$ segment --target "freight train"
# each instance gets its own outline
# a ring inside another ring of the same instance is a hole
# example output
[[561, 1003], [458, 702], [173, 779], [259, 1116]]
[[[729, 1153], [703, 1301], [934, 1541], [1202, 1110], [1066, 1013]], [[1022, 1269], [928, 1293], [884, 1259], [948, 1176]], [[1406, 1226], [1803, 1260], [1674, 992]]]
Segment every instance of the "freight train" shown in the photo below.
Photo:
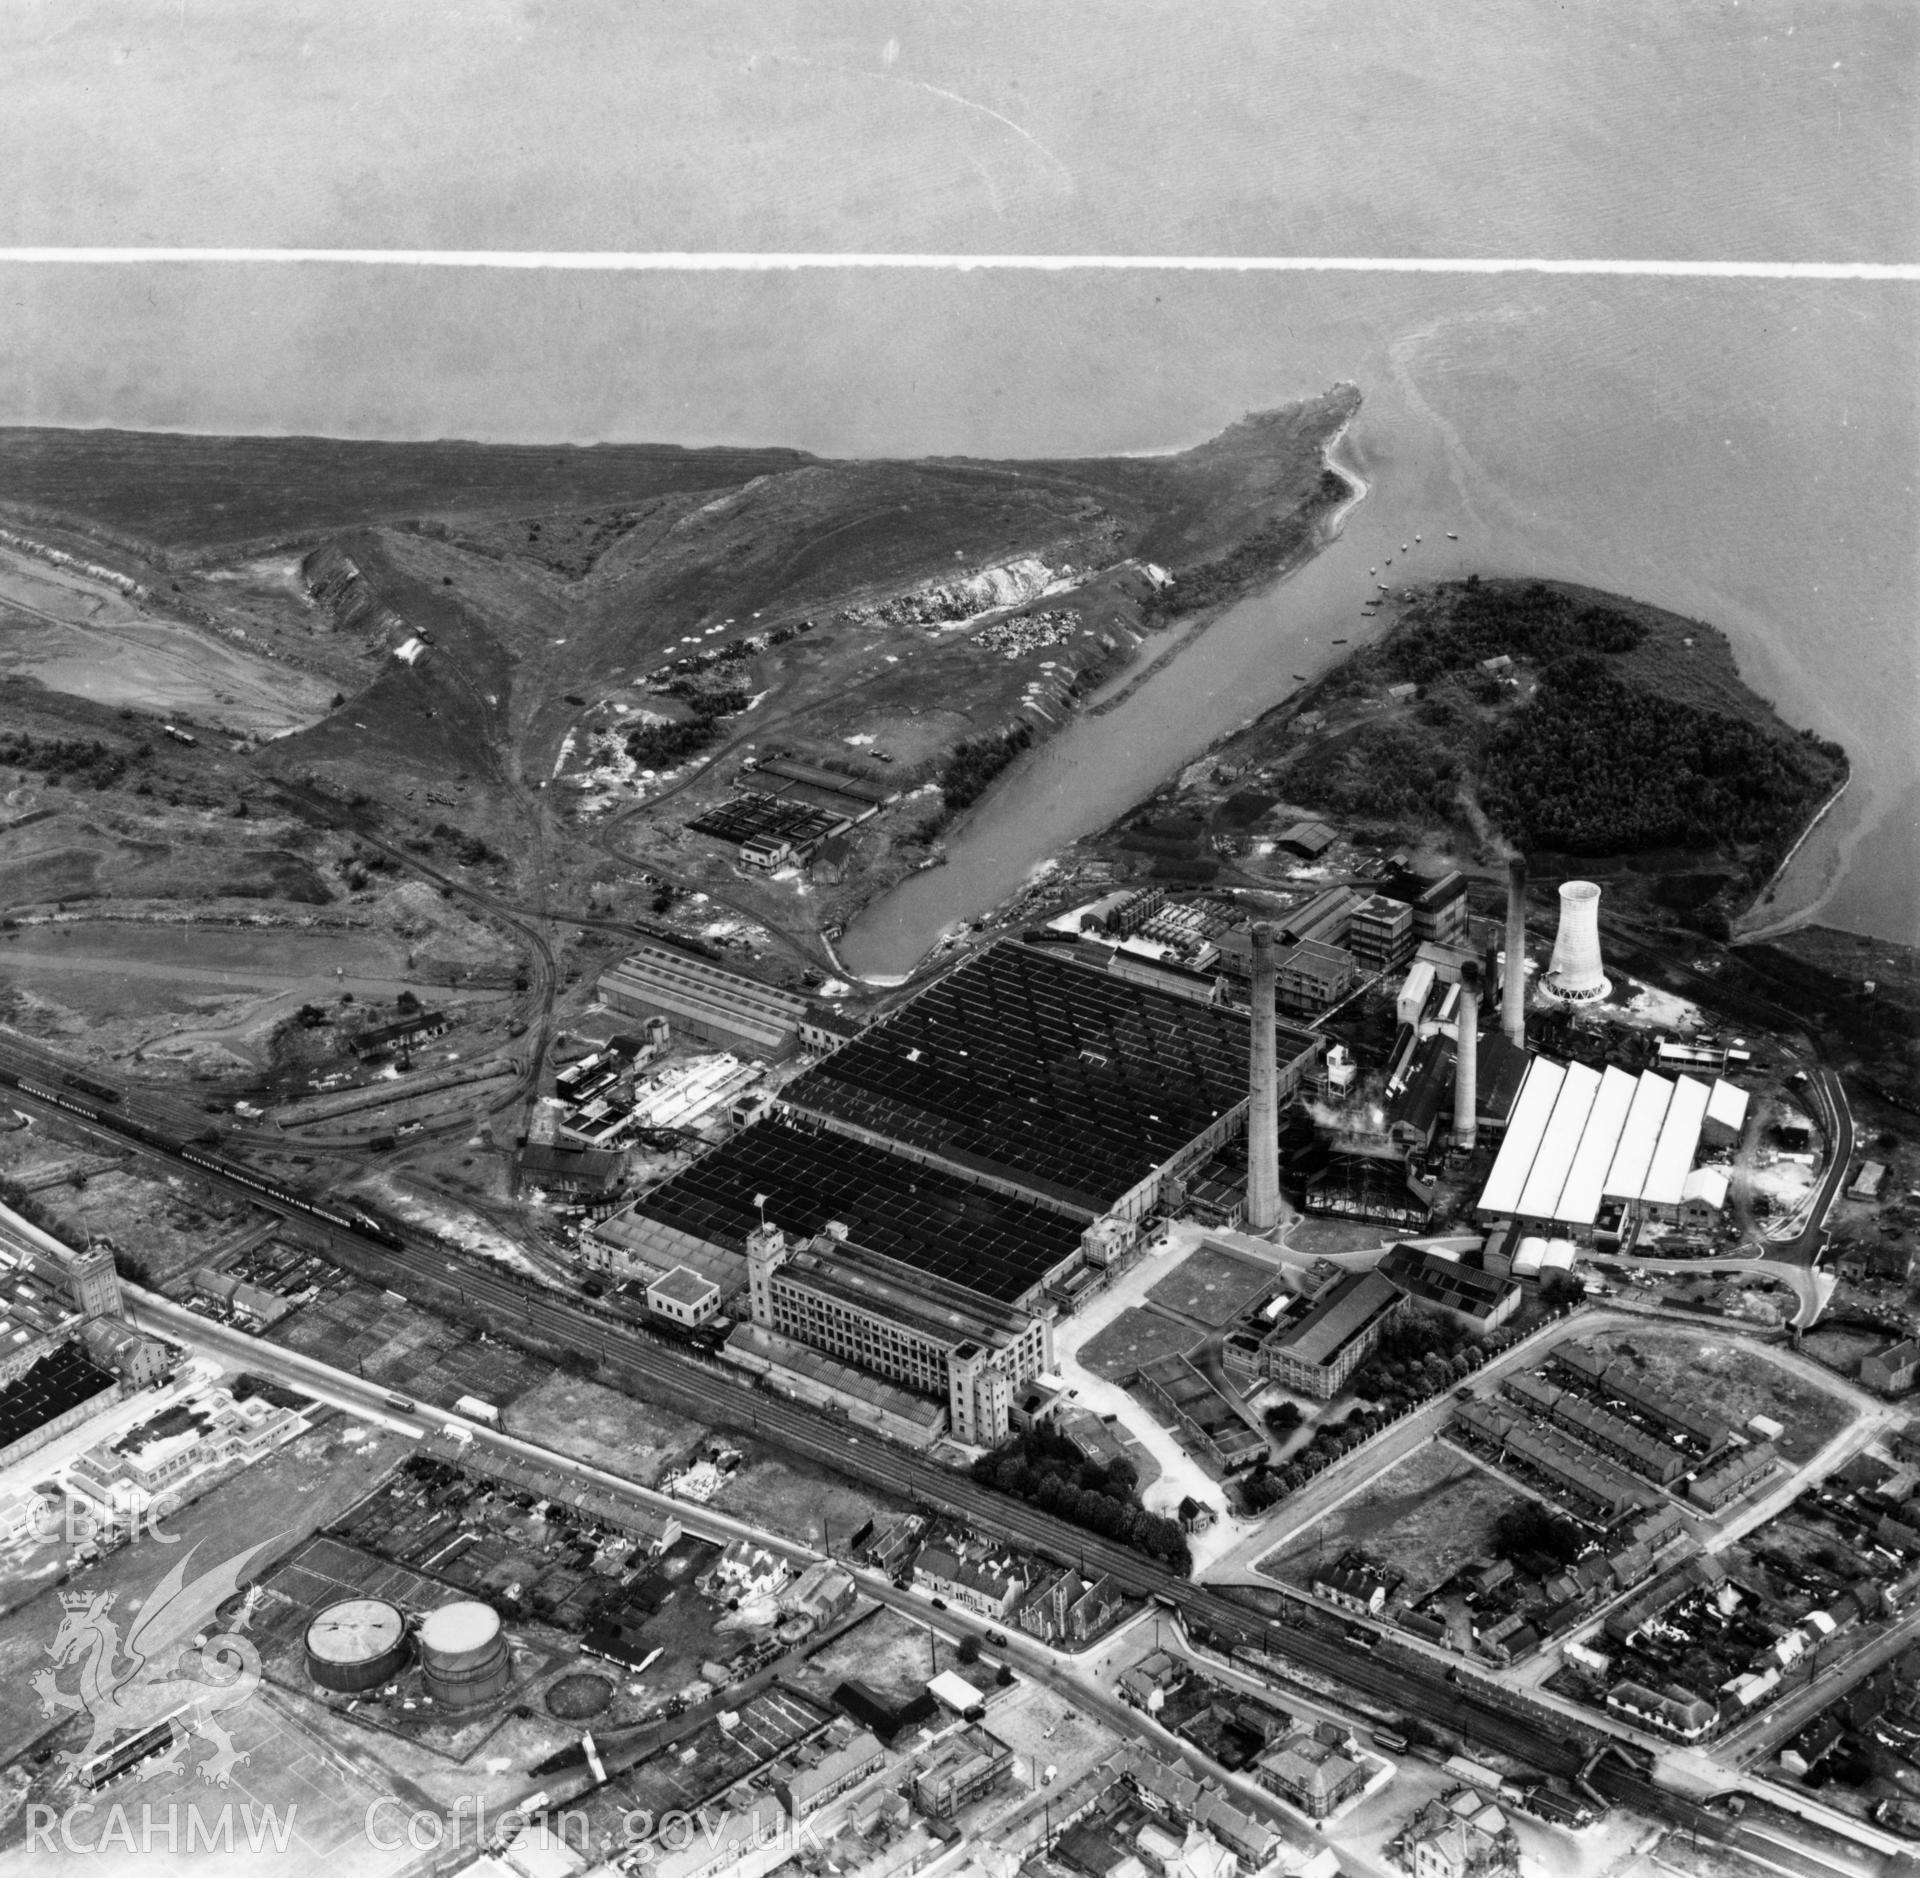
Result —
[[[331, 1209], [241, 1163], [226, 1159], [198, 1142], [183, 1145], [125, 1113], [106, 1114], [94, 1103], [121, 1102], [121, 1094], [75, 1076], [64, 1077], [61, 1089], [0, 1067], [0, 1084], [63, 1108], [91, 1122], [176, 1156], [181, 1161], [252, 1189], [277, 1204], [339, 1230], [367, 1238], [396, 1251], [406, 1249], [392, 1229], [361, 1211]], [[83, 1088], [95, 1102], [83, 1102], [69, 1091]]]

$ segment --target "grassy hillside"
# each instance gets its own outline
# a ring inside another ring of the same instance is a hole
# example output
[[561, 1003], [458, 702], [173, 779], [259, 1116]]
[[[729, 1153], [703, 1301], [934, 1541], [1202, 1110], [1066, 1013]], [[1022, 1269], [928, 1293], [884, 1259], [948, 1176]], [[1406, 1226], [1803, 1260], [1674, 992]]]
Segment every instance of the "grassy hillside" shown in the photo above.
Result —
[[[1085, 690], [1132, 657], [1150, 629], [1148, 561], [1190, 572], [1228, 564], [1244, 584], [1309, 551], [1332, 500], [1324, 453], [1360, 396], [1345, 385], [1170, 456], [1115, 459], [830, 461], [790, 450], [511, 447], [21, 430], [0, 433], [0, 617], [19, 622], [15, 698], [31, 701], [33, 682], [65, 689], [17, 720], [36, 735], [86, 735], [189, 763], [195, 803], [252, 804], [274, 777], [317, 783], [397, 829], [456, 809], [502, 887], [651, 916], [674, 904], [703, 928], [715, 903], [786, 937], [792, 959], [894, 877], [934, 857], [937, 833], [1019, 749], [1066, 719]], [[757, 761], [780, 754], [850, 772], [900, 794], [900, 805], [860, 827], [854, 854], [807, 888], [742, 871], [734, 846], [696, 827], [751, 785]], [[145, 634], [173, 687], [163, 700], [130, 678], [101, 688], [103, 605], [121, 622], [114, 653]], [[40, 849], [18, 899], [58, 897]], [[127, 871], [117, 858], [72, 884], [111, 893]], [[125, 715], [86, 713], [83, 698], [119, 706]], [[153, 719], [199, 739], [175, 746]], [[67, 829], [73, 856], [95, 850]]]
[[389, 443], [306, 437], [234, 437], [96, 430], [0, 428], [0, 502], [170, 552], [347, 529], [361, 524], [424, 516], [492, 516], [640, 501], [666, 494], [737, 487], [756, 476], [790, 470], [811, 459], [792, 450], [688, 450], [666, 445], [514, 446], [460, 442]]

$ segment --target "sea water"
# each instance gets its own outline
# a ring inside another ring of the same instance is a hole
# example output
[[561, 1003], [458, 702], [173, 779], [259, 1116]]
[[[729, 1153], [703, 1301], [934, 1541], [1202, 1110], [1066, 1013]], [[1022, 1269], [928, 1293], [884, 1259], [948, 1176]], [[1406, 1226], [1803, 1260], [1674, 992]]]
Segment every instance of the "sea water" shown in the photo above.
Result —
[[[867, 969], [900, 968], [935, 932], [1019, 880], [1037, 843], [1084, 833], [1290, 685], [1334, 636], [1357, 637], [1366, 566], [1421, 531], [1410, 573], [1542, 573], [1624, 591], [1723, 626], [1749, 679], [1787, 718], [1847, 745], [1855, 782], [1781, 884], [1778, 911], [1920, 941], [1916, 290], [1910, 283], [1108, 273], [502, 273], [235, 263], [211, 267], [3, 268], [9, 316], [0, 415], [9, 421], [387, 436], [776, 442], [843, 454], [1064, 454], [1165, 448], [1197, 440], [1243, 412], [1352, 378], [1367, 395], [1351, 444], [1374, 489], [1335, 549], [1201, 641], [1127, 721], [1084, 719], [1036, 761], [1018, 814], [990, 799], [944, 868], [855, 930]], [[744, 2], [664, 25], [635, 9], [496, 7], [433, 16], [375, 6], [156, 11], [129, 5], [7, 21], [14, 97], [0, 129], [4, 242], [1051, 254], [1461, 256], [1915, 261], [1915, 14], [1911, 9], [1796, 5], [1324, 4], [955, 10], [873, 1], [776, 16]]]

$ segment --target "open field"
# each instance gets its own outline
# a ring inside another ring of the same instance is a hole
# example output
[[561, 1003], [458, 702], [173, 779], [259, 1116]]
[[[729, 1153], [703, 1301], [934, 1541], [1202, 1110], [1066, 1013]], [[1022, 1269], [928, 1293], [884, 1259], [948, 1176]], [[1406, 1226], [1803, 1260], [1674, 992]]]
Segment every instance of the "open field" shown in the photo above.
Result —
[[1119, 1747], [1121, 1737], [1060, 1696], [1031, 1680], [1023, 1680], [1017, 1688], [1002, 1694], [993, 1707], [993, 1732], [1027, 1762], [1036, 1773], [1051, 1767], [1059, 1784], [1070, 1784]]
[[1854, 1420], [1853, 1411], [1841, 1398], [1773, 1362], [1764, 1350], [1745, 1342], [1716, 1337], [1709, 1331], [1635, 1329], [1601, 1334], [1594, 1340], [1598, 1346], [1636, 1366], [1648, 1381], [1695, 1408], [1719, 1417], [1738, 1430], [1755, 1414], [1769, 1415], [1785, 1425], [1779, 1449], [1790, 1462], [1803, 1463]]
[[1378, 1562], [1404, 1573], [1415, 1594], [1443, 1582], [1464, 1564], [1483, 1554], [1496, 1514], [1516, 1502], [1513, 1490], [1449, 1446], [1435, 1443], [1414, 1451], [1312, 1526], [1260, 1561], [1259, 1571], [1286, 1584], [1308, 1587], [1317, 1569], [1336, 1560], [1345, 1549], [1357, 1546]]
[[1848, 1378], [1857, 1378], [1862, 1359], [1886, 1350], [1896, 1340], [1892, 1332], [1824, 1324], [1805, 1334], [1800, 1345], [1803, 1353]]
[[513, 1430], [523, 1438], [646, 1486], [653, 1486], [670, 1462], [683, 1458], [707, 1432], [701, 1424], [598, 1384], [555, 1371], [513, 1404]]
[[843, 1550], [856, 1531], [870, 1518], [880, 1522], [912, 1510], [909, 1503], [826, 1470], [784, 1457], [775, 1450], [747, 1439], [736, 1443], [745, 1452], [745, 1462], [731, 1474], [712, 1503], [717, 1508], [794, 1542], [822, 1549]]
[[1152, 1304], [1209, 1328], [1219, 1328], [1248, 1308], [1261, 1296], [1281, 1283], [1274, 1269], [1224, 1249], [1202, 1243], [1146, 1293]]
[[889, 1700], [902, 1703], [918, 1695], [932, 1676], [943, 1670], [960, 1668], [952, 1645], [888, 1607], [883, 1607], [811, 1658], [798, 1681], [815, 1699], [825, 1700], [838, 1683], [849, 1678], [858, 1679]]
[[1130, 1307], [1079, 1348], [1078, 1360], [1098, 1377], [1124, 1385], [1142, 1366], [1163, 1355], [1186, 1352], [1197, 1340], [1193, 1327], [1143, 1307]]

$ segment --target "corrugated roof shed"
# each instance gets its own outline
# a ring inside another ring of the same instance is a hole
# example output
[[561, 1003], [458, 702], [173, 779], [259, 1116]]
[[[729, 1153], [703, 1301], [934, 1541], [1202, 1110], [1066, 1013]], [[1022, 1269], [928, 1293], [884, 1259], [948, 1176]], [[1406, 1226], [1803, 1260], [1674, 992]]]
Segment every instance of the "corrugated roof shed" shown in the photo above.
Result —
[[1605, 1179], [1614, 1161], [1636, 1091], [1636, 1078], [1610, 1065], [1602, 1076], [1587, 1124], [1552, 1218], [1570, 1225], [1590, 1225], [1599, 1213]]
[[1603, 1197], [1634, 1201], [1640, 1196], [1673, 1092], [1673, 1082], [1652, 1073], [1641, 1074], [1612, 1165], [1603, 1183]]
[[1531, 1063], [1514, 1108], [1512, 1117], [1479, 1203], [1483, 1212], [1517, 1214], [1521, 1195], [1550, 1120], [1566, 1073], [1562, 1066], [1538, 1056]]
[[1558, 1098], [1522, 1192], [1517, 1209], [1524, 1217], [1546, 1219], [1556, 1216], [1560, 1195], [1577, 1152], [1602, 1079], [1598, 1073], [1583, 1063], [1567, 1065]]
[[1645, 1204], [1675, 1206], [1681, 1202], [1686, 1175], [1692, 1165], [1709, 1094], [1708, 1085], [1684, 1075], [1677, 1080], [1640, 1197]]

